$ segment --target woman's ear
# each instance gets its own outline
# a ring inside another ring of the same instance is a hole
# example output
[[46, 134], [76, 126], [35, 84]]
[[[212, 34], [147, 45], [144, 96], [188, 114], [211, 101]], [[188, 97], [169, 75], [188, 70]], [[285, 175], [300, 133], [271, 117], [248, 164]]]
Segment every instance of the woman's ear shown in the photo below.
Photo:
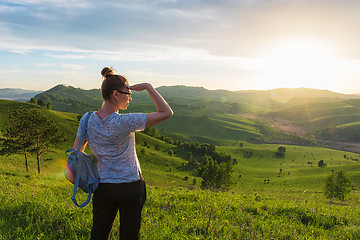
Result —
[[113, 95], [116, 99], [117, 98], [119, 94], [117, 90], [115, 90], [113, 91]]

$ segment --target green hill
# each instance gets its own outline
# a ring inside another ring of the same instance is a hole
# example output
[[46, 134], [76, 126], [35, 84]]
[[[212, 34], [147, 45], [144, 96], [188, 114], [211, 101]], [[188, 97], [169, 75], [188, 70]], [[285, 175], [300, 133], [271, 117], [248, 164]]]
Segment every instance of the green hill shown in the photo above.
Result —
[[[247, 139], [259, 136], [259, 132], [253, 127], [254, 123], [243, 125], [241, 126], [243, 120], [239, 120], [235, 123], [219, 117], [220, 113], [229, 113], [236, 114], [249, 112], [257, 108], [251, 105], [233, 102], [229, 100], [223, 100], [229, 95], [233, 101], [236, 95], [228, 91], [217, 91], [222, 94], [214, 94], [214, 91], [210, 91], [203, 88], [196, 88], [178, 86], [174, 87], [161, 87], [157, 89], [171, 105], [175, 113], [174, 117], [159, 126], [166, 132], [173, 136], [188, 135], [188, 140], [198, 140], [203, 137], [202, 142], [206, 139]], [[59, 85], [36, 96], [37, 100], [41, 99], [45, 102], [51, 102], [54, 110], [77, 113], [82, 114], [86, 111], [100, 109], [102, 101], [99, 90], [84, 90], [63, 85]], [[133, 100], [126, 112], [147, 112], [156, 111], [155, 107], [147, 93], [143, 92], [133, 92]], [[196, 127], [201, 125], [201, 128]]]
[[45, 103], [50, 102], [52, 103], [52, 109], [59, 111], [83, 114], [88, 111], [100, 108], [102, 103], [102, 101], [99, 89], [91, 90], [84, 90], [79, 88], [75, 88], [70, 86], [58, 85], [46, 91], [35, 96], [35, 99], [44, 101]]
[[238, 116], [236, 120], [234, 115], [226, 115], [222, 117], [218, 115], [210, 116], [206, 115], [200, 116], [177, 116], [176, 114], [169, 120], [161, 123], [156, 127], [162, 130], [165, 134], [184, 141], [206, 142], [216, 144], [225, 143], [223, 141], [248, 140], [255, 138], [263, 136], [255, 126], [255, 123]]
[[[228, 140], [238, 140], [263, 139], [262, 142], [280, 142], [289, 143], [285, 139], [291, 137], [293, 143], [299, 143], [310, 142], [301, 136], [292, 136], [279, 132], [275, 129], [267, 128], [260, 126], [267, 123], [259, 123], [254, 120], [247, 120], [239, 115], [247, 114], [260, 115], [267, 117], [288, 120], [297, 125], [305, 127], [312, 137], [321, 138], [332, 141], [345, 140], [352, 141], [357, 138], [352, 137], [346, 138], [347, 129], [343, 128], [338, 128], [336, 137], [327, 136], [326, 131], [331, 128], [359, 121], [359, 114], [360, 100], [358, 95], [341, 94], [329, 91], [303, 88], [289, 89], [284, 88], [264, 91], [240, 91], [234, 92], [223, 90], [210, 90], [200, 87], [174, 86], [164, 86], [157, 89], [173, 108], [175, 115], [170, 120], [159, 125], [163, 132], [174, 138], [191, 141], [210, 142], [218, 144]], [[53, 110], [82, 114], [90, 110], [96, 110], [101, 107], [102, 99], [99, 89], [86, 90], [69, 86], [59, 85], [36, 96], [37, 100], [41, 99], [46, 103], [51, 101]], [[133, 100], [126, 112], [150, 112], [157, 110], [146, 92], [133, 92]], [[235, 122], [223, 117], [225, 114], [231, 115]], [[244, 121], [252, 122], [244, 125]]]

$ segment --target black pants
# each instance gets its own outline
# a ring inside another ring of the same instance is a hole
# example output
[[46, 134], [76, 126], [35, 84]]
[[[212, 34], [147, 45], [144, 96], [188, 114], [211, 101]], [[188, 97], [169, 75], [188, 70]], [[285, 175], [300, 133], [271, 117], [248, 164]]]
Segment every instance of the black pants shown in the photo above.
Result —
[[91, 240], [103, 240], [110, 239], [111, 231], [113, 223], [118, 211], [120, 212], [120, 240], [132, 240], [138, 239], [141, 220], [141, 211], [146, 199], [146, 188], [145, 183], [141, 178], [138, 182], [114, 184], [110, 183], [101, 183], [93, 196], [93, 226], [91, 232]]

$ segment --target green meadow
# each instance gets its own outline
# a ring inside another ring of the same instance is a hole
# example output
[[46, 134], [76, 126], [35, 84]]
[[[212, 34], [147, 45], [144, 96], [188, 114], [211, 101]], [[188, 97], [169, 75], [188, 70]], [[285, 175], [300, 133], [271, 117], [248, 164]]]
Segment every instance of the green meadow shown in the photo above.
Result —
[[[226, 112], [217, 111], [219, 106], [210, 104], [206, 107], [190, 106], [190, 96], [185, 96], [188, 102], [174, 106], [175, 114], [172, 119], [159, 125], [158, 131], [176, 140], [214, 143], [218, 151], [231, 155], [238, 162], [233, 165], [232, 180], [233, 184], [228, 191], [204, 190], [200, 188], [202, 179], [194, 168], [188, 165], [186, 158], [187, 151], [141, 133], [137, 133], [137, 151], [147, 186], [147, 200], [144, 207], [141, 234], [141, 239], [332, 239], [360, 239], [360, 194], [359, 190], [360, 176], [359, 154], [315, 146], [305, 146], [281, 144], [255, 144], [251, 139], [269, 137], [259, 126], [259, 122], [246, 118], [240, 114], [231, 113], [232, 103], [218, 102]], [[89, 239], [92, 221], [91, 204], [82, 209], [75, 206], [71, 200], [73, 185], [66, 180], [63, 172], [66, 162], [64, 151], [72, 146], [78, 125], [77, 114], [43, 109], [50, 119], [57, 123], [61, 131], [65, 134], [66, 142], [55, 148], [54, 151], [43, 156], [41, 175], [36, 173], [36, 157], [30, 154], [29, 172], [25, 171], [24, 156], [19, 154], [0, 157], [0, 239]], [[324, 195], [324, 180], [330, 173], [341, 169], [345, 170], [353, 184], [353, 189], [345, 201], [330, 202]], [[4, 129], [8, 115], [15, 109], [36, 107], [31, 104], [0, 100], [0, 129]], [[134, 103], [133, 110], [148, 109], [148, 104], [140, 101]], [[112, 233], [112, 239], [118, 239], [118, 228], [119, 220], [117, 216]], [[285, 157], [277, 157], [275, 153], [280, 145], [286, 148]], [[272, 135], [287, 137], [275, 130], [270, 131]], [[79, 201], [86, 199], [86, 194], [78, 193]], [[327, 167], [317, 167], [320, 160], [325, 163]], [[255, 109], [250, 105], [246, 105], [248, 109]], [[235, 96], [228, 95], [228, 100]], [[170, 156], [170, 149], [175, 153]], [[178, 101], [175, 95], [173, 101]]]
[[[323, 179], [332, 169], [343, 168], [348, 172], [355, 186], [359, 166], [349, 160], [343, 160], [343, 152], [318, 148], [304, 147], [300, 148], [287, 146], [288, 155], [283, 159], [274, 159], [265, 155], [272, 152], [274, 146], [249, 146], [245, 149], [254, 151], [253, 156], [248, 159], [238, 157], [239, 161], [234, 170], [234, 180], [236, 185], [226, 192], [202, 190], [199, 187], [201, 181], [190, 168], [186, 167], [186, 161], [176, 155], [181, 155], [180, 149], [174, 156], [168, 156], [167, 149], [177, 149], [172, 145], [162, 143], [159, 150], [152, 149], [158, 140], [143, 136], [148, 143], [145, 148], [142, 143], [137, 148], [147, 186], [147, 199], [143, 212], [141, 239], [356, 239], [360, 237], [359, 207], [360, 195], [356, 187], [346, 201], [331, 203], [322, 195]], [[43, 163], [43, 174], [38, 175], [35, 170], [35, 159], [28, 173], [24, 170], [22, 156], [17, 154], [7, 158], [2, 157], [0, 167], [1, 180], [0, 203], [0, 239], [89, 239], [91, 224], [91, 205], [81, 209], [75, 206], [70, 199], [72, 192], [72, 185], [64, 178], [63, 171], [66, 162], [61, 150], [53, 154], [53, 159]], [[309, 166], [306, 160], [313, 157], [312, 153], [332, 163], [331, 167], [321, 168]], [[119, 219], [116, 220], [112, 235], [115, 240], [118, 236], [116, 229]], [[235, 146], [222, 148], [236, 153], [241, 154]], [[279, 168], [283, 169], [285, 175], [278, 177]], [[86, 198], [85, 194], [79, 194], [80, 201]], [[270, 183], [264, 183], [264, 179], [270, 179]]]

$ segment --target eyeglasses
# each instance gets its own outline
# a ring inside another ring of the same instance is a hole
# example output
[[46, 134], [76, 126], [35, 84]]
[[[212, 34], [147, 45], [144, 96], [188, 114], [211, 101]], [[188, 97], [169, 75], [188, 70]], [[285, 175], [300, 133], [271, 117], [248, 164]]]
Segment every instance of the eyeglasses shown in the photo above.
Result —
[[116, 90], [120, 93], [126, 94], [130, 96], [132, 95], [132, 92], [126, 92], [118, 90]]

